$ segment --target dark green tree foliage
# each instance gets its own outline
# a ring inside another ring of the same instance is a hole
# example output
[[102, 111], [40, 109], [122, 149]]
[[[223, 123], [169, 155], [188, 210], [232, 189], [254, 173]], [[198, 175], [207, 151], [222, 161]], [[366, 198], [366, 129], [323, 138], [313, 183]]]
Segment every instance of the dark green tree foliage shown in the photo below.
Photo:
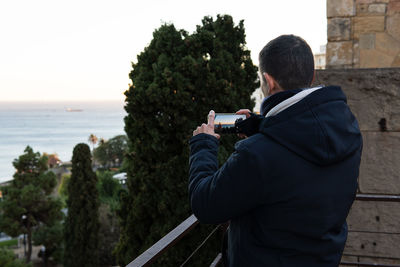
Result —
[[99, 199], [101, 203], [108, 204], [108, 205], [113, 212], [119, 207], [119, 194], [121, 190], [124, 190], [118, 180], [114, 179], [113, 176], [114, 173], [109, 171], [104, 171], [102, 172], [98, 171], [97, 173], [98, 181], [97, 185], [99, 193]]
[[118, 135], [106, 141], [100, 143], [98, 147], [94, 149], [93, 154], [94, 160], [98, 162], [103, 166], [107, 168], [112, 167], [119, 166], [123, 163], [124, 156], [128, 148], [127, 140], [128, 140], [126, 135]]
[[13, 161], [16, 172], [10, 185], [2, 188], [4, 195], [4, 199], [0, 204], [1, 209], [0, 230], [12, 236], [17, 236], [23, 233], [27, 235], [28, 252], [27, 253], [27, 261], [30, 261], [32, 250], [32, 235], [34, 231], [40, 231], [42, 227], [50, 227], [62, 219], [61, 205], [61, 201], [54, 199], [51, 194], [56, 184], [56, 179], [53, 172], [48, 172], [47, 163], [47, 157], [42, 157], [37, 151], [36, 153], [28, 146], [24, 151], [25, 153]]
[[63, 250], [63, 226], [61, 222], [56, 222], [55, 224], [47, 226], [47, 225], [40, 228], [34, 232], [33, 237], [34, 245], [38, 246], [41, 244], [45, 246], [45, 253], [41, 257], [46, 257], [46, 262], [51, 257], [57, 262], [62, 262]]
[[15, 253], [14, 255], [13, 251], [4, 249], [5, 248], [0, 248], [0, 266], [5, 267], [32, 267], [32, 263], [26, 264], [23, 260], [17, 259]]
[[68, 197], [67, 201], [68, 213], [65, 223], [64, 234], [65, 245], [64, 260], [64, 265], [68, 267], [83, 266], [87, 267], [94, 266], [98, 266], [98, 240], [99, 222], [98, 209], [99, 205], [98, 196], [98, 191], [96, 186], [97, 180], [96, 174], [92, 171], [91, 153], [88, 145], [84, 144], [77, 144], [73, 150], [71, 178], [68, 184]]
[[[179, 224], [191, 214], [189, 205], [187, 188], [188, 166], [188, 141], [195, 127], [206, 121], [209, 110], [213, 109], [217, 112], [234, 112], [241, 108], [253, 108], [254, 104], [250, 97], [256, 87], [257, 71], [250, 58], [250, 52], [245, 49], [245, 36], [243, 22], [235, 26], [231, 16], [217, 16], [215, 21], [209, 17], [204, 18], [202, 26], [198, 26], [196, 32], [191, 35], [183, 31], [177, 31], [173, 25], [163, 25], [153, 33], [153, 39], [148, 47], [138, 56], [138, 60], [130, 74], [132, 85], [126, 92], [126, 110], [128, 115], [125, 119], [125, 130], [130, 141], [129, 152], [127, 156], [129, 194], [121, 196], [123, 201], [120, 213], [122, 230], [119, 244], [116, 249], [119, 264], [125, 265]], [[200, 226], [195, 234], [184, 240], [158, 261], [159, 266], [175, 266], [183, 262], [210, 231], [210, 227]], [[220, 249], [220, 240], [215, 239], [207, 244], [207, 249], [201, 252], [190, 265], [204, 266], [210, 263]], [[234, 142], [238, 140], [233, 136], [222, 136], [221, 140], [220, 157], [221, 164], [233, 150]]]

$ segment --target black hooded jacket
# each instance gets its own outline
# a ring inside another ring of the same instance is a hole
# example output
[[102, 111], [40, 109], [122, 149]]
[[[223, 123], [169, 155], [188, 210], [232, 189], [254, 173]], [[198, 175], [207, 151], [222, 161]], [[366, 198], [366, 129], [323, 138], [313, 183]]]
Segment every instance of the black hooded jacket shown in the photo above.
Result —
[[346, 103], [346, 98], [340, 87], [331, 86], [316, 90], [295, 104], [275, 115], [262, 119], [258, 133], [235, 144], [235, 151], [220, 169], [217, 161], [218, 141], [214, 136], [202, 134], [192, 137], [190, 144], [191, 153], [190, 162], [189, 194], [192, 210], [200, 222], [214, 224], [230, 221], [228, 237], [228, 252], [229, 266], [338, 266], [347, 236], [346, 217], [355, 198], [362, 146], [362, 139], [357, 121]]

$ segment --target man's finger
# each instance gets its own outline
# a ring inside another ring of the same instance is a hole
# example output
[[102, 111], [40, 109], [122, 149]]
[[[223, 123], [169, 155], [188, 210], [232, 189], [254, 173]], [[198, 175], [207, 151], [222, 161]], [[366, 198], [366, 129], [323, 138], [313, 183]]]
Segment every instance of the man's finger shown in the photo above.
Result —
[[248, 109], [241, 109], [235, 113], [238, 115], [246, 115], [246, 118], [250, 117], [250, 115], [251, 111]]
[[208, 118], [208, 125], [212, 126], [213, 128], [214, 126], [215, 113], [212, 109], [209, 113]]

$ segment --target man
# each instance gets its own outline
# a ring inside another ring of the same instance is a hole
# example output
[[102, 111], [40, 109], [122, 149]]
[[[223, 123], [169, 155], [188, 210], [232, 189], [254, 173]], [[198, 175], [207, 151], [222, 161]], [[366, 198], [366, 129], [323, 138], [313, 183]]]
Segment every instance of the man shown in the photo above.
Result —
[[[303, 39], [292, 35], [283, 35], [269, 42], [259, 54], [261, 85], [263, 92], [267, 96], [262, 105], [262, 117], [254, 134], [236, 144], [235, 151], [221, 168], [217, 166], [218, 135], [214, 133], [214, 112], [210, 111], [208, 124], [201, 125], [193, 133], [190, 143], [191, 154], [190, 163], [189, 191], [192, 210], [199, 220], [204, 223], [218, 224], [230, 221], [228, 236], [228, 266], [338, 266], [347, 236], [346, 218], [355, 197], [361, 156], [362, 140], [357, 122], [346, 103], [346, 98], [340, 87], [331, 86], [310, 88], [314, 78], [314, 64], [311, 49]], [[249, 115], [249, 110], [242, 110], [237, 113]]]

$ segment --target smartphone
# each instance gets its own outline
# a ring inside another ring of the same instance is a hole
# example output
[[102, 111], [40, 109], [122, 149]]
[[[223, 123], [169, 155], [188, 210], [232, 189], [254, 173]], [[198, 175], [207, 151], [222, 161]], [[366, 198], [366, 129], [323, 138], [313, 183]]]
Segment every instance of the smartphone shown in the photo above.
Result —
[[237, 121], [244, 120], [246, 119], [246, 115], [239, 115], [232, 113], [216, 113], [215, 115], [214, 124], [215, 132], [231, 132], [228, 130], [234, 130], [235, 128], [235, 124]]

